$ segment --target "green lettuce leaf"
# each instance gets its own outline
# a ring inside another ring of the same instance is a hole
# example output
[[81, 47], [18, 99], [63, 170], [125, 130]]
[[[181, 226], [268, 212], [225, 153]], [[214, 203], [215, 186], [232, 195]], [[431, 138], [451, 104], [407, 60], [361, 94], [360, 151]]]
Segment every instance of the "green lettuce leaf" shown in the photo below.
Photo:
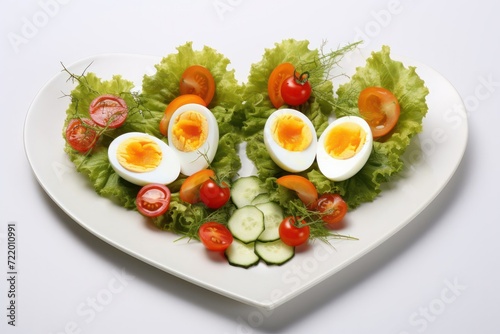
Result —
[[86, 176], [92, 186], [99, 195], [110, 198], [126, 208], [135, 208], [135, 197], [139, 187], [120, 178], [114, 171], [109, 162], [107, 154], [107, 147], [112, 140], [125, 132], [140, 131], [155, 135], [159, 134], [158, 126], [152, 126], [159, 123], [159, 115], [146, 110], [141, 103], [139, 95], [132, 91], [134, 87], [132, 82], [124, 79], [119, 75], [113, 76], [111, 80], [105, 81], [99, 78], [93, 73], [88, 73], [81, 76], [77, 76], [78, 84], [71, 92], [71, 102], [66, 112], [66, 118], [63, 133], [69, 121], [75, 118], [90, 118], [89, 111], [89, 106], [93, 99], [104, 94], [111, 94], [123, 97], [129, 108], [129, 114], [124, 124], [119, 129], [107, 129], [101, 134], [100, 139], [94, 150], [86, 154], [82, 154], [74, 150], [66, 142], [65, 151], [80, 173]]
[[[272, 104], [268, 94], [268, 79], [272, 71], [281, 63], [288, 62], [294, 64], [299, 72], [307, 71], [309, 75], [309, 81], [313, 89], [311, 97], [308, 102], [297, 108], [310, 119], [318, 135], [328, 126], [328, 121], [334, 112], [334, 106], [333, 84], [329, 77], [331, 68], [342, 55], [345, 50], [324, 55], [321, 49], [309, 49], [309, 41], [305, 40], [300, 41], [293, 39], [288, 39], [275, 44], [274, 48], [266, 49], [263, 55], [262, 60], [251, 65], [249, 76], [243, 95], [246, 102], [242, 110], [245, 116], [244, 124], [242, 129], [247, 141], [246, 153], [249, 158], [255, 164], [260, 178], [264, 180], [277, 175], [284, 173], [272, 160], [265, 147], [263, 140], [263, 131], [265, 123], [270, 115], [276, 110]], [[345, 49], [351, 49], [354, 45]]]
[[[398, 124], [390, 136], [374, 143], [374, 148], [365, 166], [354, 176], [342, 182], [332, 182], [320, 173], [316, 163], [304, 172], [300, 174], [308, 178], [317, 188], [319, 193], [334, 192], [341, 194], [352, 210], [365, 202], [373, 201], [382, 190], [382, 184], [391, 180], [405, 166], [401, 158], [412, 137], [422, 131], [422, 121], [427, 111], [426, 97], [429, 92], [413, 67], [406, 68], [403, 64], [390, 58], [390, 49], [384, 46], [380, 52], [374, 52], [363, 67], [359, 67], [349, 82], [339, 87], [336, 96], [330, 95], [331, 85], [324, 85], [325, 90], [317, 92], [311, 104], [304, 106], [302, 111], [311, 119], [318, 132], [318, 137], [328, 124], [330, 115], [337, 118], [348, 115], [360, 115], [357, 106], [357, 98], [362, 89], [371, 86], [382, 86], [392, 91], [398, 99], [401, 107], [401, 114]], [[263, 143], [262, 130], [267, 119], [274, 110], [267, 94], [267, 79], [275, 66], [286, 61], [292, 62], [306, 59], [308, 63], [316, 57], [321, 57], [321, 52], [308, 50], [307, 41], [299, 42], [292, 40], [287, 40], [272, 49], [266, 50], [262, 61], [253, 65], [250, 74], [244, 95], [248, 103], [244, 109], [246, 117], [244, 130], [247, 137], [247, 155], [255, 164], [260, 177], [264, 180], [271, 180], [286, 173], [273, 162]], [[328, 76], [323, 65], [318, 67], [324, 70], [322, 79], [316, 76], [317, 80], [325, 80]], [[331, 105], [335, 105], [334, 114], [329, 114]], [[276, 191], [269, 181], [268, 183], [270, 191]], [[320, 64], [321, 60], [316, 60], [315, 64]]]
[[[252, 64], [247, 82], [243, 93], [243, 97], [247, 104], [244, 110], [246, 117], [243, 128], [247, 136], [261, 132], [268, 117], [276, 110], [272, 104], [268, 94], [268, 79], [272, 71], [280, 64], [286, 62], [294, 64], [299, 72], [309, 71], [309, 79], [313, 92], [309, 102], [298, 108], [309, 117], [319, 134], [326, 128], [328, 118], [333, 112], [333, 85], [329, 77], [330, 68], [324, 64], [321, 59], [328, 58], [318, 49], [309, 49], [309, 41], [305, 40], [300, 41], [293, 39], [288, 39], [276, 44], [274, 48], [266, 49], [260, 62]], [[335, 60], [338, 56], [331, 54], [330, 58]]]
[[390, 181], [392, 176], [401, 171], [404, 165], [401, 157], [410, 143], [412, 137], [422, 131], [422, 121], [428, 110], [426, 99], [428, 90], [424, 82], [417, 74], [415, 67], [405, 67], [401, 62], [391, 59], [389, 46], [385, 46], [378, 52], [372, 52], [371, 57], [367, 59], [365, 66], [357, 68], [356, 72], [348, 83], [340, 86], [337, 91], [338, 96], [336, 114], [337, 118], [349, 115], [360, 116], [357, 104], [357, 98], [363, 89], [372, 86], [378, 86], [383, 87], [391, 91], [399, 101], [401, 113], [395, 129], [386, 137], [374, 142], [373, 151], [366, 165], [353, 177], [345, 181], [334, 183], [330, 183], [317, 174], [310, 176], [315, 184], [324, 188], [330, 187], [345, 195], [350, 206], [355, 207], [364, 202], [374, 200], [380, 192], [382, 183]]
[[[242, 142], [241, 127], [245, 118], [241, 116], [242, 100], [241, 95], [243, 87], [235, 80], [234, 71], [226, 70], [230, 60], [206, 46], [202, 51], [193, 51], [191, 43], [187, 44], [178, 48], [178, 53], [167, 56], [156, 66], [158, 72], [151, 76], [144, 76], [142, 92], [135, 92], [133, 83], [116, 74], [107, 82], [91, 72], [80, 76], [67, 72], [78, 84], [70, 93], [71, 102], [66, 112], [67, 116], [64, 124], [63, 135], [70, 120], [74, 118], [90, 118], [88, 108], [93, 99], [103, 94], [111, 94], [121, 96], [129, 107], [129, 114], [125, 123], [120, 128], [100, 130], [100, 138], [95, 148], [87, 154], [81, 154], [66, 144], [65, 151], [80, 173], [86, 176], [89, 182], [98, 194], [109, 199], [126, 208], [136, 210], [135, 199], [140, 187], [123, 179], [116, 174], [110, 165], [107, 154], [107, 148], [113, 139], [124, 133], [134, 131], [147, 133], [167, 141], [159, 131], [159, 124], [167, 104], [179, 94], [179, 77], [188, 65], [199, 64], [209, 68], [216, 82], [216, 92], [210, 107], [218, 122], [220, 135], [218, 149], [212, 165], [217, 174], [229, 179], [234, 178], [242, 165], [238, 153], [238, 145]], [[201, 205], [189, 205], [180, 201], [178, 192], [185, 177], [181, 175], [178, 180], [168, 186], [173, 191], [169, 213], [153, 220], [158, 227], [196, 238], [197, 227], [213, 214]], [[227, 207], [216, 213], [227, 218]]]
[[206, 67], [213, 75], [216, 86], [215, 95], [209, 106], [219, 125], [220, 140], [218, 145], [221, 145], [211, 166], [216, 172], [230, 178], [235, 177], [241, 165], [238, 153], [238, 145], [243, 139], [240, 134], [244, 119], [241, 115], [243, 85], [239, 84], [235, 77], [234, 70], [227, 69], [230, 64], [230, 60], [212, 48], [205, 46], [200, 50], [194, 50], [191, 41], [177, 48], [178, 53], [173, 53], [165, 57], [155, 66], [156, 74], [143, 76], [142, 93], [145, 107], [162, 115], [167, 105], [180, 94], [179, 87], [180, 78], [185, 70], [192, 65], [200, 65]]

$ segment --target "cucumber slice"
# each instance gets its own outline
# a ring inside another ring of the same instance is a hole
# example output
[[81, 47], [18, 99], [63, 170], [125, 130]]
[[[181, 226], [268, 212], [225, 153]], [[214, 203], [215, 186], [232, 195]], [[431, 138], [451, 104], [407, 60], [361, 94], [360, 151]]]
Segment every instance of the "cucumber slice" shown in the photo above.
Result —
[[227, 226], [229, 230], [230, 230], [234, 237], [238, 239], [244, 243], [248, 243], [256, 241], [259, 236], [264, 230], [264, 214], [256, 206], [248, 205], [241, 208], [235, 210], [230, 218], [229, 218]]
[[258, 194], [252, 201], [251, 204], [254, 205], [265, 203], [271, 202], [270, 201], [270, 197], [268, 193], [260, 193], [262, 194]]
[[256, 265], [260, 259], [256, 254], [254, 250], [254, 243], [245, 244], [236, 239], [234, 239], [230, 246], [225, 250], [225, 255], [230, 265], [246, 268]]
[[257, 241], [255, 244], [255, 253], [265, 262], [269, 265], [281, 265], [285, 263], [294, 257], [295, 253], [295, 248], [284, 243], [279, 239], [271, 242], [261, 242]]
[[280, 239], [279, 232], [279, 227], [284, 217], [283, 209], [275, 202], [270, 202], [266, 203], [258, 204], [255, 206], [263, 213], [264, 217], [264, 222], [265, 228], [263, 232], [258, 236], [258, 241], [265, 242], [274, 241]]
[[251, 205], [253, 199], [258, 195], [266, 192], [263, 185], [261, 181], [258, 177], [254, 176], [248, 176], [237, 179], [233, 184], [231, 188], [231, 198], [234, 204], [239, 208], [249, 205]]

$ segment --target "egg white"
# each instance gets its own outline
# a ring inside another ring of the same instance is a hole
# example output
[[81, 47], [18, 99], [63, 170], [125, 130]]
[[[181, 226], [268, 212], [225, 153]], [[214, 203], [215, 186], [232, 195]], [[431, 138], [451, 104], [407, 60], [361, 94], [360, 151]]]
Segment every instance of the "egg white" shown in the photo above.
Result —
[[[121, 135], [113, 140], [108, 148], [108, 159], [114, 171], [122, 178], [130, 182], [141, 186], [152, 183], [157, 183], [166, 185], [169, 184], [177, 179], [180, 173], [180, 162], [176, 154], [166, 143], [155, 137], [145, 133], [139, 132], [130, 132]], [[160, 147], [162, 154], [162, 158], [157, 168], [148, 172], [136, 172], [130, 171], [123, 167], [118, 160], [117, 154], [117, 150], [120, 144], [125, 140], [134, 137], [146, 137], [150, 139]]]
[[[355, 175], [366, 163], [371, 153], [373, 145], [373, 138], [371, 130], [367, 122], [362, 118], [355, 116], [346, 116], [335, 120], [327, 127], [318, 140], [318, 146], [316, 159], [321, 173], [330, 180], [335, 181], [343, 181]], [[325, 140], [331, 129], [345, 122], [352, 122], [361, 126], [366, 133], [366, 138], [362, 148], [353, 157], [346, 159], [337, 159], [330, 156], [324, 148]]]
[[[269, 116], [265, 124], [264, 131], [264, 141], [266, 148], [274, 162], [281, 168], [289, 172], [295, 173], [303, 171], [309, 168], [313, 163], [315, 159], [317, 148], [317, 137], [315, 128], [309, 118], [299, 111], [292, 109], [284, 108], [282, 109], [278, 109]], [[273, 125], [276, 119], [286, 114], [299, 117], [309, 128], [312, 135], [312, 139], [310, 145], [305, 149], [301, 151], [291, 151], [282, 147], [274, 140], [272, 130]]]
[[[217, 120], [211, 111], [207, 108], [199, 104], [185, 104], [177, 109], [172, 115], [169, 123], [167, 135], [169, 139], [169, 147], [176, 152], [180, 162], [180, 172], [185, 175], [189, 176], [203, 169], [207, 168], [214, 158], [217, 151], [219, 139], [219, 130]], [[195, 151], [187, 152], [178, 149], [170, 138], [172, 138], [173, 127], [179, 115], [189, 111], [199, 112], [207, 119], [208, 127], [208, 132], [206, 141]]]

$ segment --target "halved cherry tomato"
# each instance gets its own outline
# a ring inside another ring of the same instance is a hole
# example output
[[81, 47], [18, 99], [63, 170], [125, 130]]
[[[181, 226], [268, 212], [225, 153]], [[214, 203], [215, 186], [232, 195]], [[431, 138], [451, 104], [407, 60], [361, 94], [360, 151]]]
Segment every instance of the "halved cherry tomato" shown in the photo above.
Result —
[[[304, 104], [310, 98], [312, 89], [309, 81], [308, 80], [308, 74], [305, 75], [303, 74], [301, 75], [296, 72], [292, 76], [288, 78], [282, 83], [281, 90], [281, 95], [285, 103], [291, 106], [298, 106]], [[304, 78], [299, 77], [304, 76]]]
[[206, 106], [205, 102], [200, 96], [193, 94], [184, 94], [186, 95], [181, 95], [172, 100], [167, 106], [164, 113], [163, 117], [160, 122], [159, 129], [161, 133], [165, 136], [167, 136], [168, 126], [172, 115], [177, 109], [183, 105], [193, 103], [200, 104]]
[[196, 203], [200, 201], [200, 188], [203, 183], [208, 180], [215, 177], [215, 171], [208, 169], [204, 169], [189, 176], [183, 183], [180, 189], [179, 195], [181, 200], [188, 203], [192, 204]]
[[165, 213], [168, 209], [170, 204], [171, 194], [169, 188], [164, 185], [160, 184], [149, 184], [142, 187], [138, 193], [136, 199], [136, 206], [139, 212], [145, 216], [150, 217], [156, 217], [161, 215]]
[[299, 198], [308, 208], [312, 206], [317, 201], [318, 197], [318, 193], [316, 188], [313, 183], [306, 178], [298, 175], [286, 175], [278, 178], [276, 182], [280, 185], [296, 192]]
[[194, 94], [200, 96], [205, 102], [205, 106], [209, 105], [215, 93], [215, 81], [210, 71], [205, 67], [198, 65], [194, 65], [187, 68], [182, 75], [180, 82], [180, 95], [189, 94]]
[[272, 72], [268, 80], [268, 94], [271, 101], [274, 107], [277, 108], [281, 107], [285, 102], [282, 96], [282, 85], [284, 81], [290, 77], [293, 77], [295, 69], [294, 65], [290, 63], [282, 63], [275, 68]]
[[107, 95], [102, 95], [94, 99], [91, 103], [89, 109], [90, 116], [95, 123], [102, 127], [117, 128], [121, 126], [125, 121], [128, 115], [128, 108], [126, 102], [121, 98], [117, 96], [106, 94]]
[[400, 115], [400, 106], [396, 97], [387, 89], [380, 87], [368, 87], [361, 91], [358, 100], [358, 107], [362, 117], [367, 121], [370, 126], [374, 138], [378, 138], [387, 134], [395, 127]]
[[90, 119], [82, 119], [76, 118], [69, 121], [65, 134], [66, 140], [71, 147], [81, 153], [85, 153], [92, 149], [95, 145], [99, 137], [97, 132], [92, 128], [97, 125]]
[[214, 209], [218, 209], [226, 204], [230, 197], [230, 190], [229, 186], [225, 183], [219, 185], [214, 179], [209, 179], [201, 185], [199, 192], [199, 196], [202, 202], [209, 208]]
[[339, 194], [326, 193], [321, 195], [316, 203], [316, 209], [321, 215], [322, 220], [327, 223], [330, 228], [341, 228], [343, 224], [341, 223], [348, 210], [347, 204]]
[[[279, 226], [279, 231], [280, 239], [286, 244], [290, 246], [298, 246], [304, 244], [309, 239], [310, 233], [310, 228], [304, 220], [300, 220], [300, 225], [297, 221], [298, 218], [292, 216], [288, 216], [282, 221]], [[302, 224], [303, 226], [299, 226]]]
[[231, 233], [228, 228], [224, 225], [220, 223], [216, 222], [206, 222], [199, 227], [198, 234], [200, 240], [208, 250], [215, 251], [222, 251], [226, 250], [233, 241], [233, 237]]

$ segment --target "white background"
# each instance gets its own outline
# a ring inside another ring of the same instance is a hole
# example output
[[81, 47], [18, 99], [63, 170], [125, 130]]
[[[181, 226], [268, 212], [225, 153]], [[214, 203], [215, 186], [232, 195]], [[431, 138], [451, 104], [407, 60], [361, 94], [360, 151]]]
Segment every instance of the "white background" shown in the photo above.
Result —
[[[0, 230], [0, 333], [154, 333], [158, 332], [215, 333], [498, 333], [500, 322], [498, 317], [500, 232], [498, 193], [500, 101], [500, 5], [491, 0], [442, 2], [428, 0], [394, 1], [264, 1], [224, 0], [152, 1], [4, 0], [0, 18], [1, 169]], [[192, 40], [196, 46], [209, 45], [228, 57], [241, 80], [245, 79], [250, 64], [260, 60], [264, 49], [285, 38], [309, 39], [313, 47], [325, 39], [339, 45], [363, 38], [367, 47], [375, 49], [384, 44], [390, 45], [393, 53], [416, 59], [437, 70], [453, 84], [465, 102], [469, 125], [469, 142], [462, 163], [448, 185], [432, 204], [404, 229], [367, 256], [300, 296], [272, 311], [265, 312], [218, 295], [188, 283], [147, 265], [115, 249], [87, 232], [62, 212], [43, 191], [32, 173], [23, 148], [23, 127], [27, 109], [40, 88], [61, 70], [60, 61], [70, 64], [85, 57], [103, 53], [129, 53], [162, 56], [175, 51], [175, 47]], [[7, 324], [7, 223], [16, 222], [18, 233], [18, 284], [16, 328]], [[91, 307], [98, 296], [111, 295], [111, 299]]]

